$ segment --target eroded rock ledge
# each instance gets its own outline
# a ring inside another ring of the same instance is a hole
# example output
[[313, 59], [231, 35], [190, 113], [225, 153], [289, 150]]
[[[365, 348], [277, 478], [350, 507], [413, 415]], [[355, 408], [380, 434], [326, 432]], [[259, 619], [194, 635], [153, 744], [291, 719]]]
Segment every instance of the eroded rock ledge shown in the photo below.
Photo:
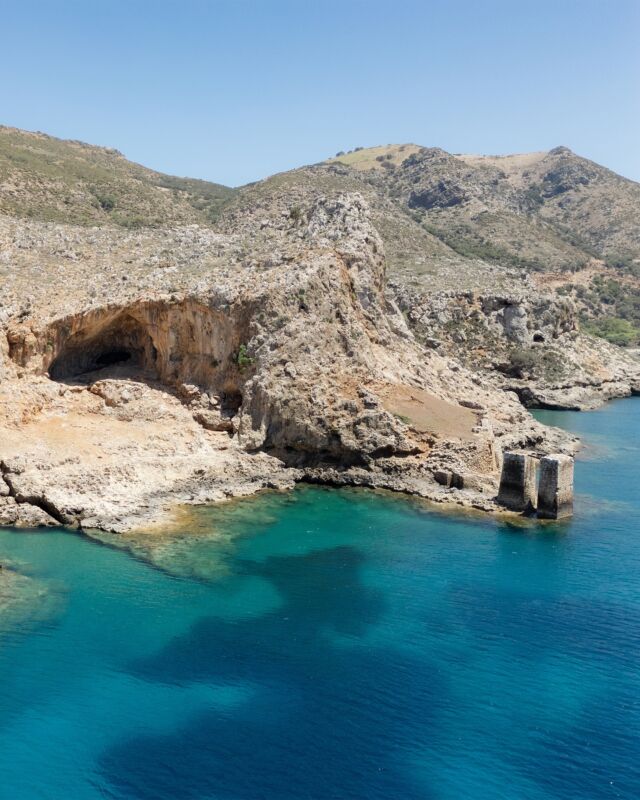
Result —
[[[203, 238], [194, 227], [174, 232], [176, 252], [197, 245], [192, 261], [169, 275], [143, 266], [162, 257], [172, 270], [168, 234], [127, 234], [127, 258], [112, 258], [106, 268], [96, 247], [87, 247], [73, 263], [71, 291], [56, 294], [50, 281], [35, 282], [27, 303], [9, 293], [3, 309], [0, 343], [0, 521], [6, 524], [62, 524], [122, 531], [160, 520], [172, 504], [210, 502], [267, 488], [289, 488], [299, 479], [382, 487], [493, 510], [502, 450], [522, 448], [541, 453], [573, 448], [576, 442], [533, 421], [514, 394], [417, 338], [385, 289], [383, 245], [360, 194], [321, 199], [294, 215], [248, 222], [242, 236]], [[35, 246], [15, 252], [17, 274], [29, 275], [36, 257], [60, 226], [42, 226]]]
[[390, 290], [407, 317], [408, 323], [418, 340], [426, 346], [455, 358], [498, 388], [515, 392], [526, 407], [578, 410], [592, 409], [614, 398], [640, 393], [640, 361], [634, 352], [620, 348], [581, 332], [576, 308], [571, 299], [542, 293], [531, 277], [523, 275], [519, 290], [510, 292], [450, 291], [429, 294], [412, 290], [398, 283], [392, 283]]

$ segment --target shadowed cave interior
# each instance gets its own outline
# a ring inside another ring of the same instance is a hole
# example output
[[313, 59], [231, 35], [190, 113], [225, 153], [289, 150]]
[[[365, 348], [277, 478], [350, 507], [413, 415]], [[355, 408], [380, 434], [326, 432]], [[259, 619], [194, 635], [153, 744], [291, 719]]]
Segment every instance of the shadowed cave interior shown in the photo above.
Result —
[[100, 328], [80, 331], [69, 337], [52, 363], [49, 369], [49, 376], [55, 380], [72, 380], [96, 371], [122, 365], [135, 370], [150, 372], [157, 378], [157, 351], [149, 334], [143, 324], [129, 315], [121, 315]]

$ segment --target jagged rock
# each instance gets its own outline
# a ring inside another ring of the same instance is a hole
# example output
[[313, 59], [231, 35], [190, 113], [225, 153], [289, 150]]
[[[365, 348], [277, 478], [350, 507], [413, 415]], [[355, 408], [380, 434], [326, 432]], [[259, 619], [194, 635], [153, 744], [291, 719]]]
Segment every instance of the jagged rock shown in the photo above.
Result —
[[[82, 145], [73, 149], [74, 164], [98, 164], [118, 175], [117, 207], [110, 216], [80, 176], [76, 194], [64, 205], [48, 173], [29, 190], [31, 176], [16, 173], [12, 216], [0, 213], [0, 333], [0, 453], [4, 474], [0, 496], [6, 508], [32, 505], [66, 523], [119, 531], [158, 520], [175, 502], [209, 502], [271, 486], [287, 487], [300, 479], [382, 487], [495, 511], [499, 453], [513, 448], [525, 452], [573, 451], [575, 439], [536, 423], [520, 403], [582, 407], [640, 387], [637, 358], [580, 333], [578, 291], [564, 298], [552, 293], [548, 270], [605, 270], [577, 240], [601, 257], [637, 258], [637, 187], [563, 149], [514, 157], [453, 156], [437, 148], [389, 148], [393, 168], [376, 166], [366, 171], [335, 161], [297, 170], [234, 192], [218, 187], [225, 204], [215, 222], [196, 183], [167, 178], [175, 193], [159, 187], [159, 176], [137, 167], [137, 194], [131, 193], [129, 166], [120, 155]], [[594, 222], [604, 199], [622, 198], [606, 231]], [[143, 227], [129, 227], [131, 212], [140, 213]], [[37, 147], [47, 153], [48, 138], [35, 134]], [[0, 135], [20, 139], [20, 132], [0, 128]], [[76, 223], [88, 219], [100, 222], [91, 228]]]
[[60, 523], [45, 511], [37, 506], [32, 505], [28, 503], [17, 502], [14, 497], [0, 497], [0, 525], [27, 528], [49, 527], [58, 526]]
[[[412, 488], [426, 497], [437, 493], [432, 467], [449, 470], [470, 504], [497, 478], [493, 441], [514, 439], [514, 419], [519, 440], [543, 440], [543, 430], [521, 407], [456, 363], [423, 348], [409, 332], [399, 311], [385, 296], [384, 247], [361, 194], [343, 194], [336, 197], [319, 197], [293, 225], [287, 215], [277, 227], [266, 228], [269, 243], [255, 246], [255, 232], [247, 219], [245, 266], [239, 267], [232, 255], [217, 262], [193, 260], [171, 293], [166, 292], [166, 269], [149, 283], [150, 267], [112, 260], [107, 303], [88, 302], [89, 285], [95, 283], [95, 247], [83, 248], [81, 231], [73, 231], [81, 258], [73, 262], [75, 294], [65, 294], [53, 305], [46, 284], [36, 288], [28, 315], [7, 318], [7, 345], [2, 355], [0, 451], [15, 498], [37, 503], [65, 524], [121, 530], [155, 519], [173, 502], [200, 502], [294, 480], [302, 469], [316, 480], [333, 480], [335, 465], [354, 482]], [[233, 254], [235, 240], [190, 229], [126, 235], [126, 249], [147, 265], [170, 236], [188, 250], [190, 240]], [[430, 404], [413, 419], [393, 410], [394, 387], [415, 387], [412, 393]], [[466, 419], [456, 398], [465, 399], [492, 423], [457, 428], [456, 415]], [[47, 250], [46, 237], [59, 235], [55, 226], [41, 229], [40, 252]], [[129, 280], [118, 281], [118, 270]]]
[[233, 420], [223, 417], [219, 411], [215, 410], [199, 410], [193, 414], [195, 420], [207, 430], [216, 431], [225, 431], [233, 434], [234, 430]]
[[466, 364], [469, 368], [480, 371], [488, 381], [516, 393], [527, 407], [582, 409], [593, 408], [614, 397], [629, 396], [640, 379], [640, 362], [635, 354], [598, 339], [580, 334], [577, 309], [570, 299], [541, 294], [531, 285], [524, 284], [519, 295], [508, 295], [450, 291], [431, 295], [394, 284], [400, 306], [405, 313], [413, 330], [421, 341], [430, 341], [436, 335], [441, 343], [439, 352], [446, 352]]

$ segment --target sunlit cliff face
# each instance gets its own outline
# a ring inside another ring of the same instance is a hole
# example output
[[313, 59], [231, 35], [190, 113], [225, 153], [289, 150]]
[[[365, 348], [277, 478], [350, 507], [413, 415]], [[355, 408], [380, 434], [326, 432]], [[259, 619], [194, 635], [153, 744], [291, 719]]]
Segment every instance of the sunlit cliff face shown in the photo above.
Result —
[[15, 364], [37, 374], [47, 373], [56, 381], [82, 381], [84, 376], [115, 365], [124, 365], [150, 379], [173, 385], [191, 383], [221, 392], [235, 374], [235, 355], [243, 338], [243, 326], [230, 316], [192, 300], [182, 300], [177, 302], [149, 301], [116, 308], [108, 307], [62, 319], [41, 332], [18, 330], [11, 334], [9, 356]]

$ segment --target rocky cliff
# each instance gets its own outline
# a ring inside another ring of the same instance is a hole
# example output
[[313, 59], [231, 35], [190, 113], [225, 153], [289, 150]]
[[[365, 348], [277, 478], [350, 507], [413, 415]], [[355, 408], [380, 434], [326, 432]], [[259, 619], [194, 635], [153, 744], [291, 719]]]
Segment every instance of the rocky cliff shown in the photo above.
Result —
[[[157, 211], [166, 216], [130, 225], [109, 216], [99, 226], [86, 219], [84, 199], [97, 159], [115, 159], [124, 176], [117, 189], [131, 202], [125, 178], [138, 181], [136, 191], [165, 192], [156, 174], [128, 173], [121, 156], [86, 149], [64, 220], [46, 209], [60, 198], [47, 182], [32, 218], [26, 219], [15, 199], [29, 196], [25, 176], [13, 171], [0, 187], [8, 214], [0, 215], [0, 472], [0, 521], [6, 524], [60, 523], [119, 531], [163, 521], [175, 504], [213, 501], [270, 487], [285, 488], [300, 480], [383, 487], [493, 511], [502, 451], [512, 448], [541, 453], [575, 448], [574, 440], [535, 422], [524, 405], [585, 407], [638, 388], [638, 366], [631, 353], [580, 333], [580, 311], [573, 297], [542, 289], [535, 275], [516, 266], [459, 253], [413, 208], [450, 209], [486, 202], [484, 185], [471, 192], [464, 159], [453, 177], [429, 180], [420, 164], [450, 164], [449, 155], [413, 147], [385, 169], [333, 162], [288, 173], [228, 194], [222, 205], [202, 211], [203, 187], [183, 182]], [[48, 139], [33, 141], [28, 146], [47, 150]], [[518, 214], [515, 198], [508, 213]]]
[[390, 287], [417, 338], [428, 347], [452, 354], [471, 369], [480, 373], [495, 386], [516, 393], [525, 407], [584, 410], [596, 407], [611, 398], [628, 396], [640, 392], [640, 374], [637, 355], [596, 337], [581, 333], [577, 306], [571, 299], [538, 292], [534, 283], [524, 278], [520, 288], [507, 292], [493, 291], [439, 292], [428, 294], [392, 281]]

